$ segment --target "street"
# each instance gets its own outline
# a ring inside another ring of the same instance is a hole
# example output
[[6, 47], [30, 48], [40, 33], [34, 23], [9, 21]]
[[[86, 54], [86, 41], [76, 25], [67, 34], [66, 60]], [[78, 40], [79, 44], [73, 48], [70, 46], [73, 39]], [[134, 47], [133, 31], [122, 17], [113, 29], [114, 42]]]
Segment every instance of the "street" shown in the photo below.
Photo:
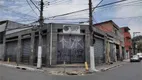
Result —
[[35, 72], [23, 70], [20, 70], [6, 67], [0, 66], [0, 80], [68, 80], [66, 79], [71, 80], [88, 80], [86, 79], [91, 80], [142, 80], [142, 62], [140, 63], [129, 63], [124, 65], [108, 71], [104, 72], [95, 73], [90, 75], [80, 76], [52, 76], [42, 72]]

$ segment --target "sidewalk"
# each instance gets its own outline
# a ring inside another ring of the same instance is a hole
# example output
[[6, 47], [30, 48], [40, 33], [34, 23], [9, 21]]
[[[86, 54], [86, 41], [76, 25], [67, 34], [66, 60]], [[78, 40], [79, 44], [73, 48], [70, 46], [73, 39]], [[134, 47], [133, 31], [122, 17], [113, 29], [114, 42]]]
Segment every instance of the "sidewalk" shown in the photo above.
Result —
[[[20, 66], [16, 66], [18, 65], [14, 62], [7, 63], [7, 62], [0, 61], [0, 65], [3, 66], [15, 68], [24, 70], [37, 71], [43, 72], [53, 75], [64, 75], [64, 71], [68, 74], [73, 74], [74, 75], [79, 74], [80, 75], [84, 75], [86, 72], [84, 67], [76, 67], [70, 68], [58, 67], [50, 68], [44, 67], [41, 69], [36, 69], [36, 66], [33, 66], [20, 64]], [[122, 62], [117, 62], [109, 65], [105, 65], [97, 66], [96, 68], [99, 72], [102, 71], [106, 71], [111, 69], [117, 67], [121, 66], [129, 62], [129, 60], [125, 60]]]

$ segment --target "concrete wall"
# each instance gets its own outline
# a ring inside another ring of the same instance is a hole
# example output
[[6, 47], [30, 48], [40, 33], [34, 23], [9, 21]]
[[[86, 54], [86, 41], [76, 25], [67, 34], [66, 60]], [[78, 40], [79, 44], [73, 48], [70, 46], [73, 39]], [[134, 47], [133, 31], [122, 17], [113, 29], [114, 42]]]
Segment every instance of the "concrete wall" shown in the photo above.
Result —
[[[63, 24], [52, 24], [52, 33], [53, 31], [52, 35], [53, 39], [52, 44], [53, 42], [52, 47], [52, 62], [53, 66], [55, 64], [57, 64], [57, 56], [56, 58], [57, 54], [57, 39], [58, 35], [57, 37], [58, 33], [58, 29], [63, 29]], [[89, 47], [90, 43], [89, 45], [90, 40], [88, 39], [90, 39], [89, 35], [91, 35], [89, 33], [88, 26], [84, 25], [82, 25], [80, 26], [81, 30], [85, 30], [84, 37], [85, 35], [85, 62], [86, 60], [89, 64]], [[67, 25], [73, 25], [71, 24], [64, 24]]]
[[[47, 45], [46, 43], [47, 52], [46, 56], [47, 58], [46, 57], [47, 62], [46, 65], [50, 65], [50, 47], [52, 44], [52, 65], [58, 64], [57, 63], [57, 41], [58, 35], [57, 37], [58, 33], [58, 29], [63, 29], [63, 24], [54, 24], [50, 25], [52, 24], [47, 24], [46, 26], [45, 24], [42, 30], [47, 30], [47, 32], [43, 34], [48, 36], [46, 36], [47, 38]], [[38, 36], [37, 31], [32, 29], [26, 29], [28, 30], [24, 30], [17, 32], [16, 32], [6, 35], [6, 41], [13, 40], [9, 38], [12, 38], [17, 36], [18, 44], [18, 49], [20, 49], [22, 36], [26, 34], [30, 34], [31, 36], [28, 37], [31, 38], [31, 49], [30, 60], [30, 64], [33, 65], [35, 54], [36, 52], [34, 51], [36, 51], [34, 47], [35, 45], [35, 40], [36, 40], [35, 36]], [[89, 35], [90, 35], [88, 28], [88, 26], [86, 25], [81, 25], [81, 30], [85, 30], [85, 33], [83, 34], [85, 37], [85, 62], [86, 60], [89, 64], [89, 47], [90, 43], [89, 45], [90, 40], [88, 39], [90, 39]], [[19, 62], [20, 60], [20, 58], [21, 50], [18, 50], [17, 58]], [[52, 27], [52, 42], [53, 44], [50, 43], [51, 33], [51, 25]], [[71, 24], [66, 24], [69, 25], [73, 25]]]

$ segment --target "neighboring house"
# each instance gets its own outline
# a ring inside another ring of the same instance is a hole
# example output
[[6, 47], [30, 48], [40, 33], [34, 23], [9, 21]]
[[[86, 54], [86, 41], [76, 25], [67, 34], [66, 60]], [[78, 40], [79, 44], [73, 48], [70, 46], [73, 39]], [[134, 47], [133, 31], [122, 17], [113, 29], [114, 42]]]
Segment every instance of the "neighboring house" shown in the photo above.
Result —
[[4, 51], [5, 43], [4, 45], [5, 41], [5, 36], [6, 32], [10, 31], [8, 30], [18, 29], [26, 27], [25, 25], [11, 21], [7, 20], [3, 20], [5, 21], [0, 21], [0, 59], [4, 59]]
[[130, 58], [132, 51], [132, 41], [130, 31], [129, 33], [130, 28], [128, 27], [122, 27], [121, 29], [122, 31], [123, 36], [124, 34], [124, 40], [126, 52], [125, 58], [127, 59]]
[[121, 33], [118, 25], [117, 25], [111, 20], [109, 21], [102, 22], [100, 23], [94, 24], [94, 27], [98, 28], [102, 31], [106, 33], [107, 36], [106, 41], [106, 53], [105, 51], [106, 55], [105, 54], [106, 57], [106, 63], [113, 62], [118, 60], [122, 60], [124, 57], [125, 52], [124, 51], [124, 37]]
[[[5, 54], [9, 55], [10, 56], [11, 56], [11, 52], [15, 53], [13, 52], [15, 51], [11, 49], [10, 53], [4, 53], [6, 52], [5, 49], [5, 45], [6, 47], [5, 42], [5, 37], [7, 36], [5, 36], [8, 32], [10, 35], [9, 31], [10, 32], [14, 30], [18, 30], [19, 32], [20, 29], [27, 28], [27, 26], [26, 26], [23, 24], [22, 24], [15, 22], [7, 20], [3, 21], [0, 21], [0, 59], [5, 60], [6, 60], [5, 56], [6, 58]], [[14, 57], [16, 57], [15, 55]], [[13, 45], [13, 47], [14, 47], [14, 46]]]

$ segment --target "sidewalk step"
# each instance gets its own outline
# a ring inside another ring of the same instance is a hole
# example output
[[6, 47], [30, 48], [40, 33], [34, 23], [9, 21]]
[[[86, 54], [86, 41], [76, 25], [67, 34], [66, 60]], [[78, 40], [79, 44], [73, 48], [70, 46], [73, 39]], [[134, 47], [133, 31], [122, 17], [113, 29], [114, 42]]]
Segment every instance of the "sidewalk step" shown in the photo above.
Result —
[[64, 67], [69, 68], [84, 68], [85, 67], [84, 64], [69, 64], [63, 65], [65, 64], [62, 64], [58, 65], [52, 65], [51, 68], [62, 68]]

